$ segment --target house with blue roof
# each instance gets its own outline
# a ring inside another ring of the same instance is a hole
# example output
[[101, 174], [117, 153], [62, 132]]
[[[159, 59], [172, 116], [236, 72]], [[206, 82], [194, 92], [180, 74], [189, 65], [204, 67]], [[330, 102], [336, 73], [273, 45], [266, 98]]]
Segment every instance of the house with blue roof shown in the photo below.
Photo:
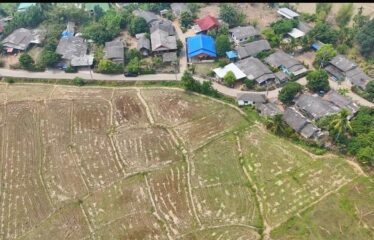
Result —
[[210, 36], [202, 34], [200, 34], [187, 38], [187, 53], [189, 61], [194, 60], [194, 61], [209, 60], [217, 57], [217, 54], [214, 39]]

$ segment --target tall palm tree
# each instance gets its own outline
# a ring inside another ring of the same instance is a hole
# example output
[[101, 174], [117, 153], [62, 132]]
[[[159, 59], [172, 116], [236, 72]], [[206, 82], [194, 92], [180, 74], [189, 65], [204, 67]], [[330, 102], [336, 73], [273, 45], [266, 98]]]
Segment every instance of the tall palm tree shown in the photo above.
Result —
[[352, 128], [349, 120], [348, 119], [350, 112], [345, 108], [343, 108], [335, 117], [331, 122], [330, 126], [338, 133], [335, 140], [339, 140], [337, 139], [342, 135], [344, 135], [352, 131]]
[[278, 114], [274, 116], [266, 119], [266, 128], [268, 129], [277, 135], [283, 135], [285, 131], [285, 125], [281, 114]]

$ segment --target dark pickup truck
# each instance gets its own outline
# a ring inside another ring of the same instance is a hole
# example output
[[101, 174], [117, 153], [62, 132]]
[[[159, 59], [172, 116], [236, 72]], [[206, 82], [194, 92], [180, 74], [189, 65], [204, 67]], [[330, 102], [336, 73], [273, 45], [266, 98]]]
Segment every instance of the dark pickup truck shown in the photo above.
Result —
[[128, 72], [124, 73], [124, 76], [127, 77], [137, 77], [138, 75], [138, 73]]

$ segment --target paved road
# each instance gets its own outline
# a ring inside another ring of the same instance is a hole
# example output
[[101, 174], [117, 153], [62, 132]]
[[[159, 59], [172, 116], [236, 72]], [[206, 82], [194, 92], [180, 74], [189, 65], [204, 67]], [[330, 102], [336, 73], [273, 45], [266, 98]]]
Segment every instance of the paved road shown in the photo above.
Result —
[[[29, 78], [52, 79], [74, 79], [75, 77], [79, 77], [87, 80], [91, 80], [91, 75], [89, 71], [81, 71], [77, 73], [66, 73], [60, 70], [48, 70], [44, 72], [31, 72], [23, 70], [14, 70], [0, 68], [0, 75], [8, 77]], [[155, 81], [164, 81], [162, 80], [175, 81], [181, 79], [181, 74], [157, 74], [141, 75], [137, 77], [126, 77], [122, 74], [110, 75], [106, 74], [92, 73], [92, 79], [99, 80], [111, 80], [118, 81], [122, 80], [133, 81], [148, 81], [146, 80]]]
[[[23, 70], [13, 70], [0, 68], [0, 75], [7, 77], [29, 78], [52, 79], [73, 79], [77, 76], [86, 80], [90, 80], [91, 78], [89, 71], [83, 71], [76, 73], [65, 73], [64, 71], [56, 70], [48, 70], [44, 72], [31, 72]], [[125, 77], [121, 74], [114, 75], [110, 75], [95, 73], [92, 72], [92, 78], [96, 80], [129, 81], [178, 81], [182, 78], [182, 73], [176, 74], [157, 74], [141, 75], [137, 77]], [[235, 98], [239, 92], [249, 92], [254, 93], [265, 94], [269, 99], [277, 98], [280, 88], [266, 92], [244, 91], [237, 89], [230, 88], [213, 81], [213, 88], [219, 92], [227, 96], [233, 97]], [[349, 93], [347, 95], [355, 101], [363, 106], [374, 107], [374, 104], [366, 100], [354, 93], [350, 91], [350, 85], [345, 81], [339, 86], [336, 81], [330, 80], [330, 84], [331, 88], [337, 90], [342, 87], [349, 89]], [[304, 77], [297, 81], [302, 85], [306, 85], [306, 78]], [[206, 81], [208, 80], [195, 76], [196, 79], [200, 81]]]

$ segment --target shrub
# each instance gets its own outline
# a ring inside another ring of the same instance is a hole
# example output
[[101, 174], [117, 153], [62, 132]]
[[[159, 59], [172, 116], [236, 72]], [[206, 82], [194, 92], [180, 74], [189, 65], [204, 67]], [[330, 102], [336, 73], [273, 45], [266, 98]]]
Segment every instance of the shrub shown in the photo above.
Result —
[[291, 104], [295, 96], [302, 91], [303, 88], [299, 83], [295, 82], [288, 82], [280, 91], [278, 97], [279, 100], [283, 103], [287, 105]]
[[70, 65], [69, 64], [65, 70], [66, 73], [76, 73], [77, 71], [78, 70], [74, 67]]
[[79, 77], [75, 77], [73, 80], [73, 84], [78, 86], [82, 86], [86, 84], [86, 83], [83, 79]]

